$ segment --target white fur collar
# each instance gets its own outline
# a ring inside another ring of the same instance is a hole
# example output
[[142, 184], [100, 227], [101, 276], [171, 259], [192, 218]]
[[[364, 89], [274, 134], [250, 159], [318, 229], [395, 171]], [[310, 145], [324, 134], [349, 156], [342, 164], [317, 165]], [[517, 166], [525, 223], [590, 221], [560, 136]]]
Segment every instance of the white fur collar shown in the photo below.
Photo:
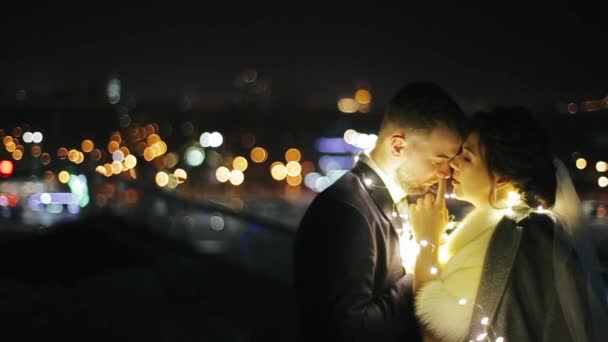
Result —
[[498, 210], [491, 208], [480, 208], [472, 211], [449, 237], [445, 245], [441, 246], [444, 257], [440, 279], [428, 283], [418, 293], [416, 297], [416, 313], [421, 322], [437, 337], [444, 341], [463, 341], [468, 334], [472, 314], [481, 276], [485, 255], [495, 227], [505, 214], [504, 210]]

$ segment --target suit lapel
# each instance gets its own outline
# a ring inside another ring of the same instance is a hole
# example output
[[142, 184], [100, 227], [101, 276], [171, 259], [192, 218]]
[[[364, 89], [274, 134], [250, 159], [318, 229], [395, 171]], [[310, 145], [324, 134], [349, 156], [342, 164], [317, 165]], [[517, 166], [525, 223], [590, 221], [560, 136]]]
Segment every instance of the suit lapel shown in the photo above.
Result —
[[403, 221], [399, 214], [388, 189], [376, 172], [364, 163], [358, 162], [351, 171], [359, 177], [364, 187], [379, 209], [390, 223], [395, 232], [399, 232], [403, 225]]
[[498, 225], [489, 245], [484, 262], [479, 288], [471, 321], [469, 338], [475, 340], [484, 331], [480, 321], [487, 316], [490, 322], [494, 322], [494, 318], [500, 301], [506, 289], [507, 282], [519, 247], [523, 230], [522, 226], [517, 226], [516, 222], [511, 219], [505, 218]]

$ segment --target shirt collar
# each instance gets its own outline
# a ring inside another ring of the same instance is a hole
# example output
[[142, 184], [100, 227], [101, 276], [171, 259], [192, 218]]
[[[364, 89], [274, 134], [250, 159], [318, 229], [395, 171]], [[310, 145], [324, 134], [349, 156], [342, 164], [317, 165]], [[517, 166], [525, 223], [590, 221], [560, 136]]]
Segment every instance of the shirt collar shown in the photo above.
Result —
[[403, 188], [394, 182], [378, 165], [367, 153], [361, 153], [358, 157], [359, 161], [369, 166], [380, 178], [384, 184], [387, 188], [392, 199], [394, 203], [398, 203], [402, 201], [407, 195]]

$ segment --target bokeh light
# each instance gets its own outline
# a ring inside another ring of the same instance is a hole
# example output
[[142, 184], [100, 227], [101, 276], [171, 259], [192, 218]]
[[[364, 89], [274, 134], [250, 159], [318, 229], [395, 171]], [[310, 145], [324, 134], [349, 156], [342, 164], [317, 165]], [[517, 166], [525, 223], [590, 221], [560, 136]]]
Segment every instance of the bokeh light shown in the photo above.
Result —
[[157, 186], [162, 187], [166, 186], [169, 182], [169, 175], [165, 172], [161, 171], [156, 174], [155, 179]]
[[[58, 179], [61, 183], [66, 184], [67, 184], [70, 178], [70, 174], [66, 171], [61, 171], [58, 175]], [[102, 166], [101, 168], [105, 171], [105, 170]], [[99, 172], [97, 169], [95, 170], [98, 172]], [[99, 165], [98, 168], [100, 167]]]
[[33, 133], [28, 131], [23, 134], [23, 141], [26, 143], [31, 143], [33, 140]]
[[299, 173], [297, 176], [289, 176], [289, 174], [286, 178], [287, 183], [291, 186], [299, 186], [302, 182], [302, 177]]
[[244, 157], [241, 156], [237, 156], [233, 161], [233, 168], [240, 171], [244, 172], [246, 170], [248, 166], [248, 162], [247, 161]]
[[223, 136], [218, 132], [212, 132], [209, 138], [209, 146], [215, 148], [221, 146], [223, 142]]
[[127, 167], [127, 168], [131, 169], [137, 166], [137, 160], [135, 156], [133, 155], [129, 155], [125, 158], [124, 162]]
[[117, 151], [120, 147], [118, 142], [114, 141], [110, 141], [108, 145], [108, 151], [111, 155], [112, 154]]
[[602, 176], [598, 178], [598, 185], [603, 188], [607, 186], [608, 186], [608, 178], [604, 176]]
[[12, 158], [17, 161], [22, 159], [23, 157], [23, 152], [20, 150], [16, 149], [16, 150], [12, 152]]
[[178, 183], [180, 184], [186, 181], [187, 179], [187, 174], [185, 170], [180, 168], [179, 168], [175, 170], [173, 174], [177, 179]]
[[122, 172], [122, 163], [117, 161], [115, 161], [111, 164], [112, 166], [112, 170], [113, 174], [117, 174], [116, 175]]
[[41, 132], [34, 132], [32, 138], [32, 142], [37, 144], [42, 142], [43, 138], [43, 136]]
[[371, 94], [368, 90], [362, 89], [360, 89], [356, 91], [355, 95], [355, 99], [359, 104], [363, 105], [367, 105], [371, 103], [372, 98]]
[[169, 168], [173, 168], [179, 161], [179, 157], [176, 153], [172, 152], [165, 156], [164, 163], [165, 161], [165, 167], [171, 169]]
[[576, 167], [581, 170], [585, 169], [587, 166], [587, 161], [583, 158], [578, 158], [576, 161]]
[[94, 144], [91, 140], [87, 139], [82, 141], [81, 146], [82, 151], [86, 153], [90, 153], [94, 148]]
[[64, 147], [62, 147], [57, 150], [57, 156], [62, 160], [67, 158], [68, 156], [68, 150]]
[[349, 114], [357, 112], [359, 108], [359, 104], [355, 99], [349, 98], [343, 98], [339, 100], [337, 105], [340, 112]]
[[41, 150], [40, 146], [32, 146], [31, 151], [32, 156], [36, 158], [40, 157], [41, 153], [42, 153]]
[[152, 145], [157, 143], [162, 140], [161, 139], [157, 134], [152, 134], [148, 136], [147, 140], [147, 144], [150, 146], [152, 146]]
[[598, 161], [596, 164], [596, 170], [599, 172], [605, 172], [607, 170], [608, 166], [608, 164], [606, 162], [602, 161]]
[[216, 170], [216, 180], [217, 178], [218, 182], [223, 183], [227, 182], [230, 178], [231, 174], [230, 170], [226, 167], [222, 167], [224, 166], [220, 167]]
[[287, 172], [287, 175], [293, 177], [299, 176], [302, 170], [301, 165], [296, 161], [291, 161], [287, 163], [285, 167]]
[[250, 155], [251, 160], [256, 163], [262, 163], [267, 160], [268, 154], [266, 150], [264, 148], [260, 147], [256, 147], [251, 150]]
[[285, 158], [287, 162], [295, 161], [298, 162], [301, 160], [301, 153], [298, 149], [294, 148], [291, 148], [287, 150], [285, 154]]
[[194, 167], [200, 166], [204, 161], [205, 157], [205, 154], [203, 150], [195, 146], [193, 146], [187, 149], [185, 153], [185, 160], [188, 165]]
[[287, 174], [287, 170], [285, 166], [280, 162], [276, 162], [271, 165], [271, 175], [275, 180], [280, 181], [286, 178]]
[[101, 150], [97, 149], [94, 149], [91, 153], [91, 155], [90, 155], [93, 160], [98, 161], [101, 159], [102, 153], [101, 155]]
[[244, 175], [242, 171], [238, 170], [232, 170], [230, 173], [230, 178], [229, 180], [232, 185], [238, 186], [242, 184], [244, 180]]
[[43, 165], [47, 165], [50, 164], [51, 160], [51, 158], [49, 154], [45, 152], [46, 153], [42, 153], [41, 157], [40, 155], [40, 160]]
[[153, 160], [156, 156], [154, 149], [150, 147], [146, 147], [143, 154], [144, 155], [144, 159], [149, 162]]

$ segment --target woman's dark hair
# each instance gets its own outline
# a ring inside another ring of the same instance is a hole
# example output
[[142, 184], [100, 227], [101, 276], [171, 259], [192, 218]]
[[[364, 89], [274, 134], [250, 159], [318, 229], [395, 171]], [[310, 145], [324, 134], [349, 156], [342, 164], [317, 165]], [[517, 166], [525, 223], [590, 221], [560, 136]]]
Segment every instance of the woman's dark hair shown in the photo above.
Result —
[[486, 162], [487, 167], [491, 175], [499, 175], [510, 181], [522, 194], [522, 199], [531, 207], [535, 208], [539, 206], [546, 208], [552, 207], [555, 202], [557, 180], [555, 175], [556, 171], [553, 161], [553, 154], [550, 142], [540, 123], [534, 119], [531, 113], [523, 107], [496, 107], [492, 111], [476, 113], [471, 119], [468, 126], [468, 133], [478, 133], [480, 150]]

